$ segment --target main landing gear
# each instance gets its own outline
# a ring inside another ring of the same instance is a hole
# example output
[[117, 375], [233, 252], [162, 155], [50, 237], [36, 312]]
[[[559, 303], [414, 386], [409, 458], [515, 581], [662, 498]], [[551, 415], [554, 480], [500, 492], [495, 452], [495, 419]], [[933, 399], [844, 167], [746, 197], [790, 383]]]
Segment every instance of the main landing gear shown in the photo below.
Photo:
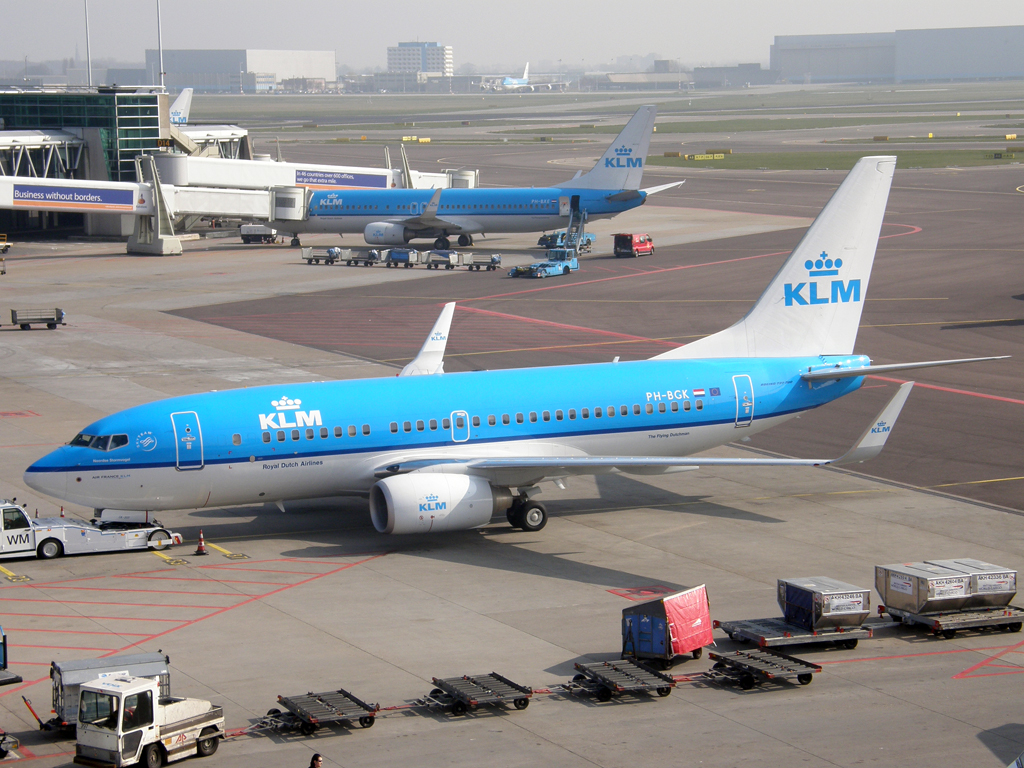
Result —
[[466, 247], [474, 245], [473, 237], [471, 235], [463, 234], [458, 237], [458, 245], [461, 247]]
[[548, 519], [548, 513], [542, 503], [518, 496], [506, 513], [507, 519], [511, 526], [529, 532], [535, 532], [544, 528]]

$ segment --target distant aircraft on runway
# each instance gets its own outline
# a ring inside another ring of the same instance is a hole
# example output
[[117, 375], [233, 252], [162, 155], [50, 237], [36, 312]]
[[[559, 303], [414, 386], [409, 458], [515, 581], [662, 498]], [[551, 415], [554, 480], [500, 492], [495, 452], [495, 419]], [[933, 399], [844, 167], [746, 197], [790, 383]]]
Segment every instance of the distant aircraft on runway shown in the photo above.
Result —
[[495, 92], [526, 92], [564, 90], [568, 87], [569, 83], [561, 80], [553, 81], [546, 81], [530, 83], [529, 70], [529, 63], [527, 61], [522, 78], [506, 77], [501, 79], [485, 78], [481, 83], [481, 90]]
[[347, 495], [368, 495], [372, 523], [382, 533], [442, 532], [482, 527], [502, 512], [513, 526], [532, 532], [543, 528], [549, 516], [537, 498], [541, 483], [571, 476], [616, 472], [646, 475], [712, 466], [819, 466], [862, 462], [880, 453], [913, 384], [903, 384], [850, 450], [838, 459], [688, 458], [695, 454], [755, 434], [859, 389], [866, 375], [971, 361], [953, 360], [876, 365], [854, 348], [896, 158], [862, 157], [750, 311], [730, 328], [644, 361], [444, 374], [443, 356], [455, 304], [447, 304], [417, 357], [397, 377], [256, 387], [172, 398], [124, 410], [90, 424], [68, 444], [39, 459], [25, 471], [24, 481], [38, 492], [108, 513], [250, 504]]

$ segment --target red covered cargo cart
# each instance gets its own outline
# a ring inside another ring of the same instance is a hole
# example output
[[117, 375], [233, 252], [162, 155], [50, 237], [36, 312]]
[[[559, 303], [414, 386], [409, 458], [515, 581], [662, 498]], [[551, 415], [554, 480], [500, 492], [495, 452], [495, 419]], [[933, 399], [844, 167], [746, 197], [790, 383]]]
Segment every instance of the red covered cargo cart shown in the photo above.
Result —
[[701, 657], [704, 646], [714, 644], [709, 600], [705, 584], [624, 609], [622, 613], [622, 657], [657, 661], [664, 670], [670, 668], [678, 656], [689, 655], [696, 659]]

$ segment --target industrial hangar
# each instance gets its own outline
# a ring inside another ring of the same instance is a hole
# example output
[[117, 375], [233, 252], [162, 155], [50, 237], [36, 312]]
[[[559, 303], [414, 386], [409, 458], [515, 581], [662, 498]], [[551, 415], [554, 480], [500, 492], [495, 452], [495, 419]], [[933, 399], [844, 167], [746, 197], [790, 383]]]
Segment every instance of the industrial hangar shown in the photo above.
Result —
[[[1020, 250], [1013, 227], [1022, 183], [1015, 168], [915, 171], [898, 167], [858, 345], [876, 361], [1014, 354], [1014, 360], [924, 373], [883, 457], [854, 471], [703, 470], [667, 476], [579, 478], [545, 493], [553, 519], [541, 533], [513, 531], [503, 522], [445, 537], [381, 538], [360, 499], [173, 512], [160, 517], [190, 543], [169, 551], [7, 563], [0, 601], [10, 666], [26, 682], [0, 690], [1, 725], [23, 741], [13, 755], [54, 766], [69, 763], [74, 743], [38, 729], [19, 695], [48, 707], [50, 662], [143, 650], [170, 654], [173, 692], [222, 704], [231, 736], [208, 762], [269, 768], [322, 753], [330, 764], [439, 765], [474, 762], [624, 765], [643, 759], [679, 762], [681, 752], [706, 765], [875, 764], [1006, 765], [1024, 748], [1024, 726], [1011, 710], [1022, 650], [1019, 635], [1005, 629], [959, 631], [951, 640], [875, 615], [879, 594], [872, 594], [871, 638], [851, 648], [832, 645], [786, 650], [820, 668], [810, 686], [770, 682], [746, 689], [707, 682], [715, 660], [692, 658], [673, 667], [671, 696], [578, 697], [565, 688], [585, 665], [618, 662], [622, 613], [638, 603], [705, 584], [715, 620], [754, 619], [779, 614], [777, 579], [820, 575], [871, 590], [877, 565], [969, 557], [1019, 570], [1024, 564], [1017, 485], [1020, 474], [1018, 288], [1009, 277]], [[179, 258], [137, 260], [113, 244], [44, 242], [19, 246], [2, 278], [6, 299], [68, 309], [69, 326], [27, 333], [7, 326], [0, 473], [6, 493], [44, 517], [59, 514], [52, 501], [25, 490], [20, 475], [30, 462], [100, 415], [162, 396], [254, 385], [393, 374], [417, 352], [441, 303], [458, 301], [449, 350], [452, 371], [642, 357], [724, 327], [743, 315], [844, 175], [835, 171], [720, 173], [651, 168], [644, 184], [688, 178], [683, 189], [597, 229], [599, 245], [578, 274], [555, 285], [524, 285], [495, 274], [308, 267], [288, 249], [213, 240], [188, 243]], [[849, 445], [899, 383], [875, 378], [852, 400], [723, 451], [825, 455]], [[462, 160], [509, 184], [553, 183], [591, 164], [593, 146], [537, 145], [458, 150]], [[285, 697], [342, 688], [379, 709], [372, 730], [322, 727], [311, 733], [252, 731]], [[529, 708], [480, 709], [465, 716], [427, 706], [455, 678], [495, 673], [532, 689]], [[656, 232], [657, 253], [635, 261], [610, 257], [610, 236], [621, 229]], [[533, 242], [520, 235], [487, 242], [513, 262], [532, 259]], [[718, 630], [707, 653], [730, 654], [750, 647]], [[209, 555], [193, 554], [201, 530]], [[660, 150], [680, 140], [659, 132]]]

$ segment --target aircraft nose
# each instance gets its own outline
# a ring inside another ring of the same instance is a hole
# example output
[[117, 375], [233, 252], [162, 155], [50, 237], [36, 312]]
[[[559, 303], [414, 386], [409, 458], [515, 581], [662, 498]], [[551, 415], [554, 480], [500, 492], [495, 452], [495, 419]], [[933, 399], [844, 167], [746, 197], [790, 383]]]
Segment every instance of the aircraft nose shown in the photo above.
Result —
[[68, 471], [68, 465], [64, 455], [66, 451], [64, 447], [41, 458], [26, 469], [23, 476], [25, 484], [34, 490], [59, 499], [66, 499]]

